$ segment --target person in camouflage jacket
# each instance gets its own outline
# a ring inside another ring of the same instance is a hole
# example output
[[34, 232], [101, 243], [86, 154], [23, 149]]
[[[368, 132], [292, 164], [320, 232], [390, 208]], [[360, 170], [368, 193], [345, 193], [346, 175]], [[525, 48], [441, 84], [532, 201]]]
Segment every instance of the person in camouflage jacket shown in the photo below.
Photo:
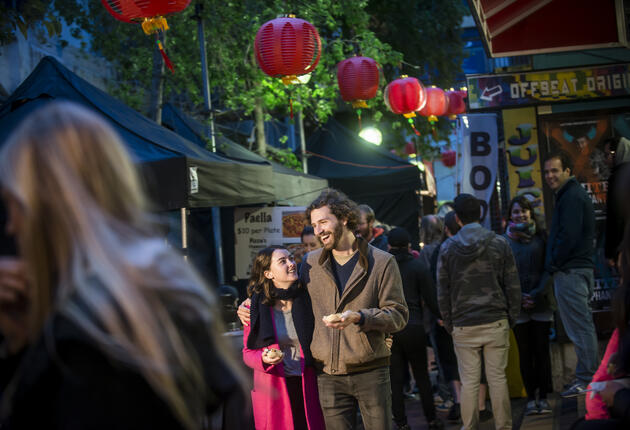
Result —
[[497, 429], [510, 429], [512, 425], [509, 394], [505, 372], [507, 365], [510, 326], [514, 325], [519, 314], [521, 305], [521, 292], [518, 274], [511, 248], [506, 239], [484, 228], [479, 224], [481, 209], [479, 200], [468, 194], [461, 194], [454, 201], [456, 217], [463, 229], [442, 244], [438, 259], [438, 304], [445, 328], [452, 335], [462, 384], [461, 407], [463, 429], [476, 429], [479, 423], [478, 394], [481, 372], [481, 355], [485, 362], [486, 375]]

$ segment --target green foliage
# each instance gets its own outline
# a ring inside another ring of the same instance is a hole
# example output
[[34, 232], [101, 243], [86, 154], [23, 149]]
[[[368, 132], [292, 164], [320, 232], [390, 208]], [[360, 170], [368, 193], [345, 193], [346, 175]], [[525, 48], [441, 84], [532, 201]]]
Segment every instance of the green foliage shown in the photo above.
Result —
[[40, 24], [49, 37], [53, 37], [61, 33], [62, 25], [57, 15], [55, 14], [50, 1], [41, 0], [17, 1], [14, 6], [9, 6], [10, 2], [4, 2], [0, 3], [0, 15], [2, 18], [0, 21], [0, 46], [15, 42], [18, 30], [26, 39], [28, 30], [32, 27]]
[[302, 171], [302, 163], [293, 152], [289, 149], [280, 149], [274, 148], [268, 152], [267, 157], [269, 160], [273, 161], [300, 172]]

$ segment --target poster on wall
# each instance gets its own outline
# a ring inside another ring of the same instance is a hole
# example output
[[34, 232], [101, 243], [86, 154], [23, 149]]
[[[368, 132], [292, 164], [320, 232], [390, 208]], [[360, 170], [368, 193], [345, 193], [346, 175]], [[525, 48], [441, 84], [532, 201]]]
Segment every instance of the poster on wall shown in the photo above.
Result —
[[611, 295], [618, 283], [618, 274], [608, 264], [604, 254], [605, 227], [606, 217], [606, 205], [608, 181], [612, 168], [612, 158], [606, 140], [613, 135], [611, 117], [607, 115], [594, 115], [587, 118], [564, 117], [548, 118], [543, 118], [540, 123], [542, 134], [546, 140], [546, 145], [549, 152], [561, 151], [566, 153], [573, 164], [573, 174], [584, 188], [590, 197], [594, 207], [596, 222], [596, 246], [594, 258], [595, 266], [595, 287], [593, 303], [595, 309], [609, 308]]
[[462, 130], [461, 165], [461, 192], [471, 194], [475, 196], [482, 201], [482, 213], [481, 224], [490, 229], [489, 203], [495, 188], [498, 164], [498, 142], [497, 119], [495, 114], [471, 114], [462, 116], [461, 126]]
[[506, 155], [509, 179], [510, 199], [523, 195], [527, 197], [532, 203], [534, 210], [541, 220], [544, 220], [543, 187], [543, 181], [541, 171], [540, 149], [539, 147], [535, 108], [508, 109], [502, 111], [506, 148]]
[[258, 252], [265, 247], [273, 245], [283, 245], [290, 249], [298, 247], [301, 242], [300, 235], [306, 223], [304, 216], [305, 207], [252, 207], [248, 208], [234, 208], [235, 250], [235, 274], [240, 280], [249, 278], [253, 260]]

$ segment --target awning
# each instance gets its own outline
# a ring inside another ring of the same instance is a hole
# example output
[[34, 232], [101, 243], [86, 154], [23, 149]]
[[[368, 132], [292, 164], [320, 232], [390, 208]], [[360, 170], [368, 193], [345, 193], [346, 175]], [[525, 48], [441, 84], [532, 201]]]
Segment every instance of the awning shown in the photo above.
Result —
[[500, 57], [612, 47], [627, 46], [624, 15], [623, 0], [469, 0], [472, 12], [483, 39], [488, 55], [492, 57]]

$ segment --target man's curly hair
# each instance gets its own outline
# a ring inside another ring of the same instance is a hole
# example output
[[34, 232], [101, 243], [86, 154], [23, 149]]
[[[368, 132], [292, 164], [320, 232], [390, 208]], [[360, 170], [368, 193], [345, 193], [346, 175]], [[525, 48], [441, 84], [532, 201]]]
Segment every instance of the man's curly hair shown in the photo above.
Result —
[[327, 188], [306, 208], [305, 213], [306, 218], [309, 223], [311, 219], [310, 216], [312, 210], [320, 208], [327, 205], [334, 216], [340, 220], [347, 220], [346, 228], [353, 232], [357, 229], [359, 218], [359, 210], [357, 204], [346, 196], [344, 193], [331, 188]]

